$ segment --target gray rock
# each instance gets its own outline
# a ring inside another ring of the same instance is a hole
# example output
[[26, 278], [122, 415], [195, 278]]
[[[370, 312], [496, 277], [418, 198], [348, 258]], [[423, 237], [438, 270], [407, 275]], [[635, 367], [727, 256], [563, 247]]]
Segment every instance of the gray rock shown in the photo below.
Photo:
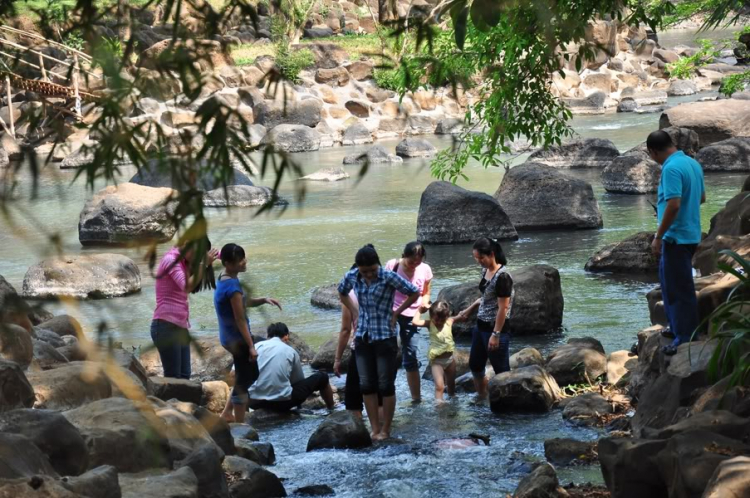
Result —
[[354, 116], [361, 118], [368, 118], [370, 115], [370, 106], [367, 102], [360, 100], [348, 100], [343, 106]]
[[660, 119], [659, 124], [660, 128], [675, 127], [689, 128], [697, 133], [700, 138], [700, 142], [703, 147], [731, 138], [743, 136], [750, 136], [750, 101], [731, 99], [725, 99], [716, 101], [683, 103], [665, 110]]
[[[57, 475], [54, 469], [50, 464], [45, 456], [30, 439], [22, 435], [2, 432], [0, 435], [0, 479], [8, 479], [27, 478], [36, 475], [44, 475], [56, 477]], [[5, 495], [9, 497], [16, 495]]]
[[659, 90], [646, 90], [634, 93], [631, 97], [635, 100], [639, 107], [667, 104], [668, 98], [667, 91]]
[[129, 258], [123, 255], [107, 253], [90, 255], [60, 256], [44, 260], [28, 269], [23, 280], [23, 296], [30, 298], [71, 297], [82, 299], [119, 297], [141, 291], [141, 276], [138, 266]]
[[343, 134], [342, 141], [342, 145], [358, 145], [372, 143], [373, 141], [372, 135], [365, 125], [359, 122], [356, 122], [348, 127]]
[[660, 497], [669, 496], [667, 485], [661, 478], [656, 461], [657, 456], [666, 446], [666, 440], [645, 440], [617, 437], [604, 437], [599, 440], [597, 449], [604, 479], [607, 487], [615, 498], [638, 497]]
[[334, 34], [333, 30], [329, 27], [323, 26], [318, 26], [304, 29], [303, 33], [303, 37], [312, 39], [332, 37]]
[[227, 481], [222, 466], [222, 462], [224, 455], [222, 451], [215, 445], [202, 445], [196, 449], [184, 459], [179, 461], [175, 462], [174, 466], [176, 470], [183, 468], [190, 468], [195, 475], [198, 483], [198, 496], [202, 498], [229, 498], [229, 493]]
[[464, 121], [460, 119], [454, 118], [445, 118], [440, 120], [439, 120], [435, 129], [435, 134], [440, 135], [454, 135], [462, 133], [464, 130]]
[[614, 159], [611, 164], [602, 171], [602, 183], [607, 192], [630, 194], [643, 194], [657, 192], [661, 174], [661, 166], [649, 158], [647, 154], [639, 152], [629, 152]]
[[317, 307], [327, 309], [341, 309], [342, 305], [338, 293], [338, 283], [325, 286], [317, 287], [313, 288], [311, 296], [311, 304]]
[[160, 377], [148, 377], [147, 390], [148, 394], [164, 401], [168, 401], [172, 399], [191, 403], [200, 404], [203, 393], [201, 382], [196, 380], [192, 380]]
[[593, 426], [599, 424], [602, 416], [608, 414], [615, 413], [611, 403], [598, 393], [592, 393], [583, 394], [575, 397], [566, 403], [563, 412], [563, 419], [567, 420], [578, 425], [584, 425]]
[[552, 146], [547, 149], [539, 149], [530, 155], [528, 162], [539, 163], [558, 168], [581, 168], [590, 167], [603, 168], [610, 164], [612, 160], [620, 155], [618, 149], [610, 140], [596, 139], [586, 139], [567, 143], [560, 146]]
[[62, 363], [68, 363], [69, 360], [53, 346], [46, 342], [37, 340], [33, 340], [33, 354], [37, 364], [43, 369], [50, 369]]
[[707, 485], [702, 496], [706, 498], [712, 498], [737, 497], [744, 496], [750, 488], [750, 457], [744, 456], [738, 456], [722, 461], [716, 468]]
[[338, 167], [339, 168], [323, 168], [309, 175], [302, 177], [301, 180], [316, 181], [333, 182], [347, 179], [351, 176], [342, 168]]
[[588, 442], [565, 438], [556, 438], [544, 440], [544, 445], [545, 457], [551, 464], [565, 466], [580, 462], [587, 463], [594, 461], [596, 458], [596, 442]]
[[61, 481], [61, 485], [70, 491], [89, 498], [121, 498], [122, 494], [118, 477], [117, 469], [111, 466], [100, 466], [85, 473], [79, 476], [69, 477], [64, 477]]
[[510, 356], [510, 365], [511, 369], [523, 368], [523, 367], [535, 365], [542, 367], [544, 367], [544, 360], [540, 352], [536, 348], [527, 347]]
[[558, 270], [548, 265], [532, 265], [515, 270], [511, 270], [514, 286], [514, 297], [509, 322], [511, 330], [516, 334], [533, 334], [544, 333], [557, 330], [561, 327], [564, 308], [564, 300]]
[[172, 189], [162, 188], [151, 188], [129, 183], [123, 183], [116, 186], [110, 186], [98, 192], [84, 207], [80, 215], [78, 229], [80, 242], [84, 245], [116, 245], [154, 242], [169, 242], [177, 231], [170, 219], [170, 205], [172, 197], [175, 193]]
[[536, 365], [531, 365], [495, 375], [489, 382], [489, 392], [490, 406], [493, 412], [548, 412], [560, 397], [560, 391], [557, 383], [543, 368]]
[[364, 152], [347, 155], [343, 160], [343, 164], [360, 164], [399, 163], [403, 162], [403, 159], [397, 155], [390, 153], [383, 145], [374, 145]]
[[79, 337], [82, 333], [82, 329], [80, 323], [75, 318], [68, 315], [58, 315], [51, 319], [43, 322], [39, 324], [39, 328], [55, 333], [60, 337], [68, 336]]
[[412, 138], [405, 138], [396, 146], [396, 154], [401, 157], [409, 158], [420, 157], [432, 157], [437, 153], [437, 149], [432, 144], [425, 140]]
[[[89, 402], [110, 397], [112, 393], [112, 386], [110, 380], [103, 372], [100, 364], [82, 361], [77, 361], [61, 365], [51, 370], [28, 372], [27, 377], [34, 389], [36, 397], [34, 407], [38, 409], [68, 410], [82, 406]], [[68, 357], [69, 360], [76, 359]]]
[[[336, 335], [320, 346], [311, 363], [311, 367], [316, 370], [333, 371], [335, 356], [338, 344], [338, 335]], [[342, 356], [341, 363], [341, 368], [343, 372], [347, 371], [351, 353], [350, 347], [346, 347]]]
[[516, 230], [575, 229], [601, 228], [603, 224], [602, 216], [591, 185], [584, 181], [565, 174], [550, 166], [539, 163], [528, 162], [514, 167], [507, 171], [500, 186], [494, 196], [508, 215]]
[[563, 498], [569, 495], [560, 485], [554, 468], [547, 463], [542, 463], [535, 467], [533, 471], [522, 479], [513, 495], [513, 498]]
[[598, 377], [606, 373], [606, 356], [598, 348], [586, 347], [586, 344], [574, 343], [569, 343], [553, 350], [546, 360], [546, 369], [561, 387], [572, 384], [587, 384], [594, 383]]
[[687, 80], [672, 80], [667, 91], [668, 96], [682, 96], [693, 95], [699, 91], [696, 85], [693, 81]]
[[330, 486], [322, 484], [324, 485], [316, 485], [304, 486], [296, 489], [294, 492], [295, 495], [308, 496], [330, 496], [335, 495], [335, 492]]
[[638, 107], [637, 102], [633, 98], [627, 97], [629, 98], [623, 98], [618, 105], [617, 110], [619, 112], [635, 112]]
[[750, 137], [736, 137], [711, 144], [703, 148], [696, 154], [695, 158], [701, 165], [704, 171], [750, 171]]
[[302, 125], [308, 127], [315, 127], [321, 120], [321, 112], [322, 106], [321, 101], [314, 99], [307, 99], [297, 102], [286, 102], [286, 106], [283, 101], [271, 101], [265, 100], [257, 104], [254, 108], [255, 123], [265, 126], [268, 129], [272, 129], [279, 125], [284, 124]]
[[272, 128], [261, 141], [261, 145], [270, 146], [276, 151], [285, 152], [305, 152], [318, 150], [320, 147], [320, 134], [315, 130], [307, 126], [294, 124], [281, 124]]
[[38, 326], [34, 328], [34, 333], [38, 341], [45, 342], [55, 348], [65, 346], [65, 343], [61, 337], [54, 332], [46, 329], [43, 329]]
[[[193, 181], [195, 181], [195, 188], [206, 191], [217, 189], [223, 187], [222, 182], [216, 179], [214, 173], [204, 172], [200, 178], [196, 181], [194, 179], [195, 174], [187, 169], [180, 171], [180, 176], [175, 177], [171, 172], [159, 169], [157, 161], [150, 161], [147, 165], [140, 169], [130, 180], [131, 183], [156, 188], [171, 188], [180, 191], [184, 191], [194, 188]], [[237, 168], [233, 168], [231, 173], [232, 177], [226, 180], [226, 186], [237, 185], [253, 186], [253, 183], [246, 173]]]
[[120, 474], [119, 479], [122, 492], [122, 498], [199, 498], [198, 487], [198, 480], [194, 472], [188, 467], [183, 467], [170, 472], [144, 472], [136, 474]]
[[597, 91], [583, 98], [569, 98], [565, 97], [561, 99], [569, 108], [574, 115], [588, 115], [603, 114], [605, 111], [604, 105], [607, 97], [602, 91]]
[[277, 205], [282, 205], [287, 204], [286, 200], [280, 198], [274, 197], [272, 189], [268, 187], [237, 185], [239, 186], [229, 186], [226, 190], [222, 189], [217, 189], [206, 192], [203, 196], [203, 204], [207, 207], [256, 207], [263, 206], [270, 203]]
[[417, 223], [417, 239], [427, 244], [447, 244], [472, 242], [480, 237], [491, 237], [502, 240], [516, 240], [518, 235], [509, 218], [500, 205], [494, 198], [484, 193], [469, 191], [448, 182], [437, 181], [430, 184], [422, 193]]
[[[104, 465], [112, 465], [120, 472], [138, 472], [150, 468], [170, 466], [169, 444], [165, 436], [166, 432], [165, 424], [156, 415], [152, 406], [147, 402], [137, 402], [122, 398], [110, 398], [97, 401], [62, 414], [80, 431], [86, 442], [89, 458], [89, 469]], [[121, 485], [123, 489], [123, 496], [127, 496], [126, 488], [121, 477]]]
[[357, 449], [367, 447], [372, 445], [370, 434], [362, 419], [355, 417], [349, 410], [332, 413], [322, 422], [311, 436], [308, 442], [307, 449], [308, 452], [320, 449]]
[[649, 231], [637, 233], [619, 242], [607, 245], [592, 256], [585, 265], [585, 270], [593, 272], [607, 272], [629, 274], [636, 273], [657, 274], [659, 263], [652, 251], [651, 246], [655, 234]]
[[34, 350], [31, 336], [25, 328], [11, 323], [0, 324], [0, 359], [17, 363], [24, 369], [28, 368], [33, 358]]
[[283, 485], [277, 476], [255, 463], [240, 457], [232, 456], [224, 458], [223, 469], [228, 475], [232, 477], [232, 481], [229, 487], [230, 494], [233, 498], [250, 497], [265, 497], [270, 498], [287, 496]]
[[11, 433], [24, 436], [45, 455], [53, 469], [61, 475], [79, 475], [88, 469], [88, 456], [84, 440], [78, 430], [60, 413], [49, 410], [17, 409], [0, 414], [0, 432]]

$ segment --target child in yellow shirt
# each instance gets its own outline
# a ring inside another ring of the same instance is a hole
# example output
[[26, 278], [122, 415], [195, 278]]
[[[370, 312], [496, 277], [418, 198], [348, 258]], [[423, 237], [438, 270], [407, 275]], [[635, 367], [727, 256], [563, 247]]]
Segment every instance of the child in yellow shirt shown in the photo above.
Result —
[[[450, 396], [455, 395], [456, 366], [453, 356], [455, 345], [452, 332], [452, 324], [456, 321], [462, 321], [457, 317], [450, 317], [450, 306], [445, 300], [439, 300], [429, 307], [429, 320], [422, 320], [419, 313], [414, 316], [412, 324], [418, 327], [423, 327], [429, 329], [430, 343], [428, 354], [435, 386], [435, 398], [437, 402], [442, 402], [444, 392], [446, 388]], [[426, 311], [424, 308], [420, 308], [420, 312]]]

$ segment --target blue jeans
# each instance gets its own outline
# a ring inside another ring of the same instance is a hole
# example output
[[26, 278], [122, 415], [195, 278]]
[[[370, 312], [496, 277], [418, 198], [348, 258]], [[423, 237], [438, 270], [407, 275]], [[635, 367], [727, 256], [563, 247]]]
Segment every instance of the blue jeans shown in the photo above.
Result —
[[502, 372], [510, 371], [509, 358], [509, 352], [510, 334], [504, 331], [500, 336], [500, 344], [498, 349], [493, 351], [489, 351], [488, 344], [492, 334], [494, 325], [478, 320], [477, 324], [472, 331], [472, 342], [469, 360], [469, 367], [474, 377], [484, 378], [486, 365], [488, 358], [493, 368], [496, 375]]
[[677, 244], [664, 240], [662, 247], [662, 253], [660, 261], [659, 272], [664, 307], [666, 316], [671, 329], [675, 336], [674, 346], [690, 341], [692, 335], [698, 326], [698, 320], [697, 301], [692, 272], [692, 258], [696, 248], [696, 244]]
[[421, 367], [421, 363], [418, 359], [418, 348], [419, 332], [418, 327], [412, 324], [413, 317], [399, 315], [397, 323], [398, 324], [402, 350], [402, 364], [406, 372], [418, 371]]
[[189, 334], [187, 330], [169, 322], [157, 319], [152, 321], [151, 326], [151, 337], [159, 353], [165, 377], [186, 379], [190, 379], [191, 373], [191, 361], [189, 339]]

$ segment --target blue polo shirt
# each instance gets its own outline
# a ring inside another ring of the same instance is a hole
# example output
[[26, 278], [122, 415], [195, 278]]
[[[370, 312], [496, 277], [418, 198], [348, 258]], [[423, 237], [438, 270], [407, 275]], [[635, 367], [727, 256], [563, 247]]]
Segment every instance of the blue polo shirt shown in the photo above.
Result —
[[680, 244], [698, 244], [701, 240], [701, 230], [700, 211], [701, 199], [705, 191], [703, 171], [699, 163], [685, 154], [681, 151], [677, 151], [667, 158], [663, 165], [659, 187], [657, 208], [658, 216], [658, 221], [660, 225], [669, 199], [681, 198], [680, 208], [674, 221], [663, 237], [665, 241]]

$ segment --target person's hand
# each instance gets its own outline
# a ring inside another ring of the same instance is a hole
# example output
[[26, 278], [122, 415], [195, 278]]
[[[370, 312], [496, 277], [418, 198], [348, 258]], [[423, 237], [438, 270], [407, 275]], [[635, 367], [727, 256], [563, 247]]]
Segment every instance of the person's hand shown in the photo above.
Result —
[[275, 299], [271, 298], [265, 298], [264, 300], [265, 304], [273, 305], [279, 308], [279, 310], [282, 310], [282, 307], [279, 301]]
[[390, 324], [391, 330], [395, 329], [398, 319], [398, 314], [395, 313], [397, 312], [393, 312], [391, 317]]
[[341, 377], [341, 360], [339, 359], [335, 359], [333, 368], [334, 372], [334, 373], [337, 377]]
[[206, 254], [205, 260], [206, 262], [206, 266], [211, 266], [215, 260], [216, 261], [219, 257], [219, 251], [214, 248], [209, 250]]
[[499, 337], [493, 334], [490, 338], [489, 341], [488, 346], [488, 350], [493, 351], [498, 349], [500, 344], [500, 341]]
[[662, 239], [655, 237], [651, 245], [651, 248], [653, 253], [657, 258], [661, 256], [662, 250], [662, 243], [663, 243]]
[[423, 314], [430, 310], [428, 309], [431, 307], [424, 305], [420, 305], [419, 309], [419, 313], [422, 314]]
[[250, 354], [250, 361], [257, 361], [258, 355], [257, 351], [254, 346], [252, 348], [251, 346], [249, 350]]

